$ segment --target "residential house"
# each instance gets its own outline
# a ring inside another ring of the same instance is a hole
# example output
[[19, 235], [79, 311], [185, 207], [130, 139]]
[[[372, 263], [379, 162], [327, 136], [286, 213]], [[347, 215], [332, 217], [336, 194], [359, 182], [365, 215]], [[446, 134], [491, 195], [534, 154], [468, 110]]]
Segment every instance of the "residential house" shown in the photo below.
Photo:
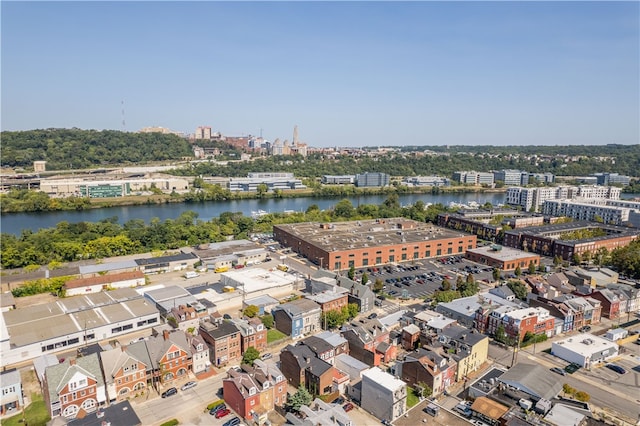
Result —
[[[333, 365], [335, 357], [343, 353], [348, 353], [348, 342], [342, 337], [328, 331], [322, 332], [323, 338], [319, 335], [311, 336], [304, 339], [300, 343], [309, 347], [317, 357], [330, 364]], [[326, 338], [337, 343], [335, 344], [329, 343]]]
[[0, 415], [4, 416], [11, 413], [17, 413], [24, 405], [23, 392], [20, 373], [17, 369], [11, 369], [0, 372], [0, 387], [1, 391], [0, 398]]
[[436, 340], [437, 344], [442, 347], [443, 351], [453, 358], [457, 364], [456, 381], [464, 380], [471, 373], [479, 370], [487, 362], [488, 358], [489, 339], [487, 336], [460, 326], [455, 325], [447, 328], [438, 333]]
[[209, 346], [211, 351], [210, 358], [213, 364], [217, 367], [224, 366], [231, 362], [238, 360], [242, 357], [242, 341], [240, 332], [237, 327], [233, 322], [224, 320], [220, 321], [210, 316], [209, 320], [200, 322], [199, 334]]
[[279, 301], [271, 296], [266, 295], [262, 295], [254, 298], [243, 300], [243, 310], [252, 305], [258, 307], [258, 315], [261, 316], [271, 312], [273, 308], [279, 305]]
[[354, 303], [358, 306], [359, 312], [364, 313], [368, 312], [374, 308], [375, 295], [369, 286], [360, 283], [350, 279], [346, 276], [338, 275], [329, 271], [321, 269], [314, 274], [309, 281], [309, 284], [306, 289], [313, 294], [333, 289], [333, 287], [337, 286], [348, 291], [348, 304]]
[[337, 286], [333, 286], [331, 289], [321, 292], [309, 295], [305, 295], [306, 298], [315, 302], [319, 305], [323, 314], [325, 314], [330, 311], [336, 311], [340, 312], [343, 308], [347, 306], [348, 302], [347, 290]]
[[350, 355], [364, 363], [373, 366], [377, 366], [384, 362], [388, 362], [395, 358], [397, 351], [396, 345], [389, 345], [389, 330], [376, 319], [366, 320], [355, 321], [342, 327], [341, 332], [342, 336], [349, 342]]
[[286, 303], [282, 304], [273, 309], [272, 314], [274, 318], [276, 329], [293, 338], [300, 338], [305, 335], [312, 334], [321, 330], [321, 310], [320, 305], [313, 301], [308, 299], [299, 299]]
[[105, 381], [107, 395], [110, 403], [115, 403], [126, 399], [146, 390], [149, 378], [146, 373], [151, 371], [151, 365], [146, 365], [142, 360], [138, 359], [134, 353], [130, 353], [127, 346], [116, 347], [116, 348], [100, 352], [99, 354]]
[[332, 392], [332, 386], [334, 375], [334, 367], [328, 363], [315, 356], [314, 352], [307, 346], [302, 344], [299, 344], [295, 346], [289, 345], [282, 350], [280, 356], [280, 364], [284, 375], [287, 379], [290, 385], [296, 387], [305, 386], [307, 390], [314, 395], [320, 395]]
[[503, 299], [510, 301], [515, 301], [516, 297], [512, 290], [506, 285], [502, 285], [497, 287], [496, 287], [489, 290], [489, 293], [493, 294]]
[[609, 319], [615, 319], [619, 318], [621, 313], [620, 308], [621, 300], [619, 296], [612, 291], [608, 289], [600, 289], [592, 292], [589, 296], [595, 299], [600, 301], [602, 305], [602, 315]]
[[46, 367], [43, 384], [43, 394], [46, 406], [52, 418], [60, 416], [70, 419], [75, 417], [82, 410], [86, 412], [93, 412], [106, 403], [106, 391], [99, 360], [96, 354], [78, 358], [68, 358], [57, 365]]
[[563, 303], [575, 311], [574, 320], [574, 329], [578, 329], [585, 325], [600, 323], [602, 308], [602, 304], [600, 301], [590, 297], [571, 295], [566, 294], [555, 298], [553, 300]]
[[164, 329], [161, 334], [154, 335], [139, 343], [144, 343], [147, 352], [154, 370], [154, 380], [158, 380], [161, 384], [166, 384], [183, 377], [187, 375], [192, 368], [192, 355], [186, 333], [177, 330], [171, 331]]
[[374, 367], [369, 370], [362, 373], [361, 407], [379, 419], [392, 422], [404, 414], [407, 410], [406, 404], [407, 394], [407, 384], [404, 382], [383, 371], [377, 367]]
[[401, 337], [402, 347], [408, 351], [412, 351], [417, 348], [420, 341], [420, 336], [421, 332], [419, 327], [414, 324], [409, 324], [402, 329], [402, 333]]
[[198, 335], [187, 334], [187, 339], [190, 346], [190, 350], [192, 354], [192, 370], [194, 374], [198, 374], [207, 371], [211, 365], [209, 348], [202, 336]]
[[242, 369], [228, 369], [227, 378], [223, 380], [223, 392], [225, 403], [241, 417], [247, 420], [252, 420], [261, 425], [266, 423], [268, 413], [274, 409], [274, 405], [283, 406], [286, 401], [287, 393], [287, 384], [284, 375], [274, 364], [267, 364], [257, 359], [254, 366], [242, 365]]
[[[570, 273], [568, 275], [564, 273], [560, 272], [561, 273], [554, 273], [547, 276], [546, 280], [549, 285], [556, 289], [561, 293], [566, 294], [573, 293], [576, 289], [576, 285], [584, 285], [584, 280]], [[569, 277], [571, 278], [571, 283]]]
[[623, 293], [627, 299], [626, 310], [623, 312], [629, 315], [633, 315], [635, 313], [640, 312], [640, 288], [635, 287], [625, 284], [616, 284], [618, 283], [608, 285], [607, 288], [613, 291], [617, 294]]
[[259, 318], [251, 318], [249, 319], [232, 319], [232, 321], [240, 332], [241, 340], [241, 347], [242, 355], [249, 347], [253, 347], [260, 352], [267, 350], [267, 329]]
[[172, 308], [167, 315], [167, 322], [179, 330], [193, 334], [197, 334], [199, 326], [199, 319], [196, 311], [194, 307], [186, 305], [181, 305]]
[[[548, 299], [531, 293], [528, 302], [531, 307], [541, 307], [547, 309], [551, 315], [561, 321], [561, 328], [558, 333], [566, 333], [582, 326], [582, 314], [570, 307], [570, 306], [558, 301]], [[576, 322], [580, 324], [578, 327], [575, 326]]]
[[529, 308], [515, 308], [508, 306], [501, 306], [494, 309], [483, 310], [482, 316], [486, 318], [486, 322], [482, 324], [477, 321], [479, 331], [495, 336], [500, 326], [503, 326], [507, 336], [514, 339], [522, 340], [527, 332], [534, 334], [545, 334], [550, 337], [555, 333], [555, 320], [550, 314], [548, 310], [541, 307]]
[[446, 388], [455, 382], [457, 367], [457, 363], [449, 357], [441, 355], [433, 351], [424, 348], [420, 348], [407, 354], [403, 361], [398, 362], [395, 367], [396, 376], [400, 378], [411, 387], [415, 387], [422, 383], [428, 385], [432, 390], [432, 395], [438, 395], [445, 391]]

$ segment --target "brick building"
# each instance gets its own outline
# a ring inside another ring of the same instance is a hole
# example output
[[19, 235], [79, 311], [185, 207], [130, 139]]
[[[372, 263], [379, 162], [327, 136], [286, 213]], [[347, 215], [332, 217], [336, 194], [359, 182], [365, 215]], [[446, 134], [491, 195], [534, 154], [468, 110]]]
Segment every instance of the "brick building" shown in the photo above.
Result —
[[463, 234], [458, 231], [449, 230], [424, 223], [402, 218], [387, 218], [382, 219], [329, 223], [299, 223], [274, 226], [274, 238], [281, 244], [302, 255], [322, 268], [333, 270], [341, 270], [422, 259], [445, 255], [459, 254], [476, 247], [476, 236]]
[[222, 321], [212, 318], [208, 321], [202, 321], [200, 325], [199, 334], [211, 348], [211, 360], [212, 364], [218, 367], [226, 365], [230, 362], [240, 359], [242, 356], [241, 344], [242, 345], [240, 332], [234, 323], [227, 321]]
[[505, 271], [512, 271], [519, 267], [524, 271], [531, 264], [538, 266], [540, 262], [540, 256], [536, 254], [526, 252], [508, 247], [504, 247], [496, 245], [480, 247], [466, 251], [466, 258], [472, 261], [490, 266]]

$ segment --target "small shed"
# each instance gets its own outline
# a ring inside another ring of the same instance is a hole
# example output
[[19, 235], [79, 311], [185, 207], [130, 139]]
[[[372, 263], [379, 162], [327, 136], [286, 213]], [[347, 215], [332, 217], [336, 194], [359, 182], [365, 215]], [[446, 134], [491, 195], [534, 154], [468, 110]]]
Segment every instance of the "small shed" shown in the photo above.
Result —
[[604, 337], [609, 340], [614, 341], [618, 341], [616, 340], [622, 339], [628, 336], [628, 331], [622, 328], [618, 328], [614, 329], [608, 330]]

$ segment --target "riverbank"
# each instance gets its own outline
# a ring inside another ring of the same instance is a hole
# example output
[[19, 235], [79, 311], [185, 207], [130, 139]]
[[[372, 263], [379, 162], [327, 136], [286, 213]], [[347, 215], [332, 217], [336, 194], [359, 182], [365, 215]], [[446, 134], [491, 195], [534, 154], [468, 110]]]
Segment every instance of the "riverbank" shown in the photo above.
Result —
[[285, 190], [264, 193], [252, 192], [225, 192], [219, 193], [212, 197], [200, 197], [192, 192], [180, 194], [176, 193], [168, 194], [138, 195], [132, 195], [124, 197], [98, 198], [84, 198], [82, 203], [63, 202], [59, 199], [48, 198], [48, 202], [40, 196], [38, 202], [34, 202], [26, 197], [16, 198], [10, 198], [9, 194], [2, 195], [2, 201], [13, 201], [2, 203], [2, 214], [41, 212], [72, 211], [130, 206], [154, 205], [183, 203], [187, 204], [211, 201], [260, 200], [291, 198], [328, 198], [395, 194], [399, 195], [412, 194], [426, 194], [424, 195], [479, 193], [493, 194], [506, 192], [506, 188], [487, 188], [471, 186], [433, 187], [419, 187], [411, 188], [404, 186], [397, 187], [393, 186], [377, 188], [358, 188], [350, 186], [325, 186], [318, 188], [310, 188], [298, 190]]

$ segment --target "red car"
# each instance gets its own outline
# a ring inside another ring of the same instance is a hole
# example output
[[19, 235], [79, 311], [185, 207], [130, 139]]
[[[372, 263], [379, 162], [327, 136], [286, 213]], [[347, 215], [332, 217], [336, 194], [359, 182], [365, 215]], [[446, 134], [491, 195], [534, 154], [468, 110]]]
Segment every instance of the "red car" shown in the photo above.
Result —
[[220, 410], [215, 413], [215, 418], [219, 418], [217, 419], [224, 417], [229, 414], [230, 414], [231, 411], [229, 409], [225, 408]]
[[344, 411], [347, 412], [351, 411], [354, 407], [355, 406], [351, 403], [348, 403], [343, 406]]

